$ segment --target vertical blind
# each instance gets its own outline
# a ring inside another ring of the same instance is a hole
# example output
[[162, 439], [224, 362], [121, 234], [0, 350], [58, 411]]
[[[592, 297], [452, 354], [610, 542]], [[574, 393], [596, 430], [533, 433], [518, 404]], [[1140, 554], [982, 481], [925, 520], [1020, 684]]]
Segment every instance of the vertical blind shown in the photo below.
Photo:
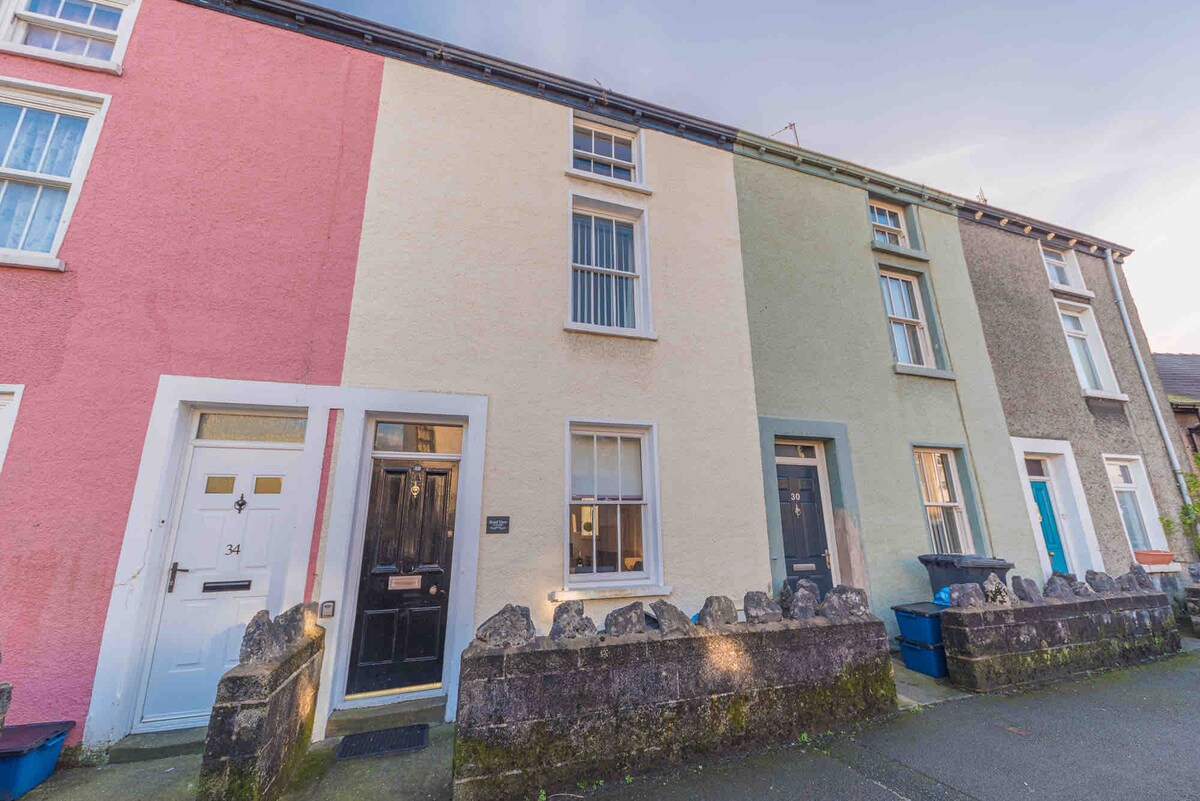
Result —
[[594, 215], [575, 213], [572, 219], [572, 277], [571, 318], [573, 322], [612, 327], [635, 328], [637, 324], [636, 303], [639, 278], [635, 261], [634, 228], [632, 223]]

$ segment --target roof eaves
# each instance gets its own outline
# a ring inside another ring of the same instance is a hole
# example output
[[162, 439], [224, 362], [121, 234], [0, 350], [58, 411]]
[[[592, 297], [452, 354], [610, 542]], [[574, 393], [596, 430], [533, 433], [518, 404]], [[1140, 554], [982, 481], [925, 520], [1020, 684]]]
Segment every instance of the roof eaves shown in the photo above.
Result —
[[635, 125], [657, 130], [730, 151], [737, 141], [743, 153], [770, 161], [899, 199], [957, 212], [960, 217], [1023, 235], [1062, 241], [1082, 252], [1094, 253], [1103, 248], [1113, 250], [1114, 261], [1120, 264], [1133, 249], [1115, 243], [961, 197], [849, 162], [621, 94], [599, 87], [298, 0], [178, 0], [183, 2], [282, 28], [313, 37], [459, 75]]
[[959, 210], [960, 217], [1016, 234], [1040, 240], [1056, 247], [1063, 247], [1094, 255], [1101, 255], [1101, 251], [1108, 249], [1112, 250], [1114, 263], [1123, 264], [1125, 258], [1133, 252], [1132, 248], [1087, 234], [966, 198]]
[[730, 149], [738, 129], [592, 85], [343, 13], [296, 0], [179, 0], [188, 3], [362, 50], [448, 72], [548, 100], [638, 126], [655, 129], [715, 147]]
[[775, 164], [857, 187], [902, 201], [911, 202], [951, 211], [957, 210], [965, 199], [938, 190], [857, 164], [739, 129], [735, 143], [735, 152]]

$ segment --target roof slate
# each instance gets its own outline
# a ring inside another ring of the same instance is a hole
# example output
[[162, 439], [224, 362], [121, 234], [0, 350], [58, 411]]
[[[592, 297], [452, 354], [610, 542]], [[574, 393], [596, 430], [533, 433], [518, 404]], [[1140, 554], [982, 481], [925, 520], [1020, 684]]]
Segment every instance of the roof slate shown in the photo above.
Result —
[[1200, 354], [1164, 354], [1154, 353], [1153, 358], [1163, 384], [1172, 403], [1181, 402], [1187, 404], [1200, 404]]

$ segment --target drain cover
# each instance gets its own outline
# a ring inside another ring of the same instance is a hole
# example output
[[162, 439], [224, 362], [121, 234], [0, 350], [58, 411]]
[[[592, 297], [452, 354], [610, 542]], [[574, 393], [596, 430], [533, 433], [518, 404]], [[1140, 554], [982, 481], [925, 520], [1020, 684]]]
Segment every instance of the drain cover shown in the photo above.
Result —
[[424, 749], [428, 746], [428, 724], [420, 724], [410, 726], [345, 736], [339, 744], [335, 756], [339, 760], [406, 752]]

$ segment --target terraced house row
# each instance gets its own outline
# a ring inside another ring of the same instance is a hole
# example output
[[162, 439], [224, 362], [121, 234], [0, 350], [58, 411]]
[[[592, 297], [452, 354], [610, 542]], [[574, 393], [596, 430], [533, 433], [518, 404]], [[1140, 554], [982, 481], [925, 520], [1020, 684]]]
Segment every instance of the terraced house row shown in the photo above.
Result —
[[10, 721], [74, 719], [84, 747], [98, 752], [130, 733], [203, 726], [221, 673], [237, 659], [243, 626], [256, 610], [316, 601], [327, 636], [315, 736], [355, 708], [441, 698], [453, 720], [460, 655], [481, 619], [508, 601], [528, 606], [544, 630], [558, 602], [581, 598], [594, 618], [633, 599], [667, 598], [691, 615], [709, 594], [778, 589], [790, 577], [866, 588], [876, 610], [930, 596], [920, 553], [975, 553], [1009, 558], [1023, 575], [1127, 569], [1136, 552], [1174, 552], [1152, 570], [1168, 588], [1189, 547], [1179, 528], [1163, 529], [1182, 504], [1178, 433], [1164, 424], [1165, 400], [1123, 275], [1130, 248], [631, 97], [291, 0], [6, 0], [0, 7], [0, 318], [0, 503], [3, 677], [15, 685]]

